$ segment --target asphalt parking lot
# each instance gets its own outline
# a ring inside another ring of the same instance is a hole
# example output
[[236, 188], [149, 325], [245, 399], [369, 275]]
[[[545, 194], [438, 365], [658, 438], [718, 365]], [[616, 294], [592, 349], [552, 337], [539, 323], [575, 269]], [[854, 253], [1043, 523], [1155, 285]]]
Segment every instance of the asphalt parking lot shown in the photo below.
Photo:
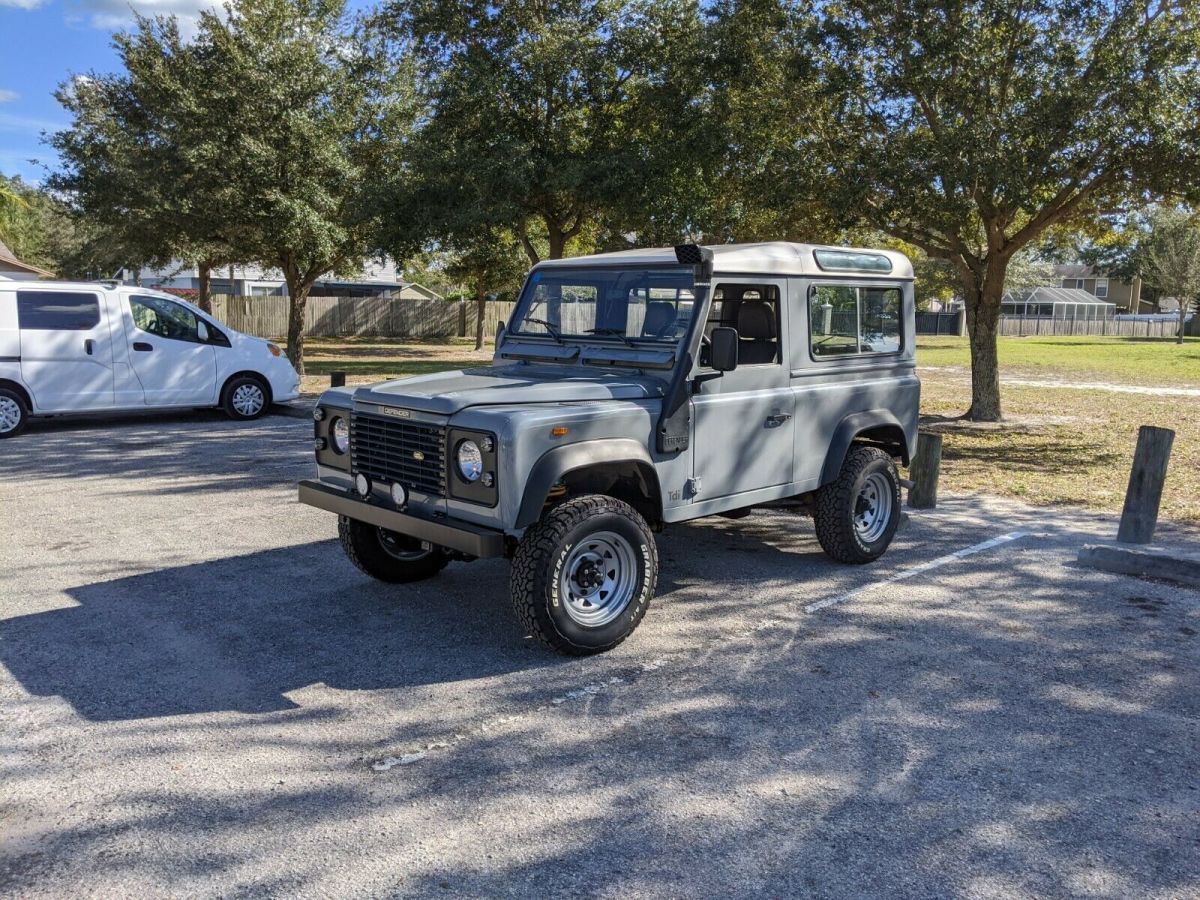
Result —
[[453, 563], [438, 579], [409, 587], [371, 583], [341, 556], [333, 518], [295, 503], [295, 482], [310, 472], [309, 423], [280, 416], [245, 425], [194, 413], [165, 419], [44, 423], [0, 447], [0, 893], [13, 896], [730, 896], [1200, 896], [1200, 595], [1173, 586], [1092, 572], [1072, 564], [1081, 539], [1115, 532], [1111, 520], [979, 499], [952, 499], [933, 515], [912, 515], [886, 558], [868, 568], [837, 567], [821, 555], [808, 520], [778, 513], [686, 525], [662, 535], [660, 592], [640, 630], [613, 653], [581, 661], [556, 657], [523, 635], [508, 607], [506, 562]]

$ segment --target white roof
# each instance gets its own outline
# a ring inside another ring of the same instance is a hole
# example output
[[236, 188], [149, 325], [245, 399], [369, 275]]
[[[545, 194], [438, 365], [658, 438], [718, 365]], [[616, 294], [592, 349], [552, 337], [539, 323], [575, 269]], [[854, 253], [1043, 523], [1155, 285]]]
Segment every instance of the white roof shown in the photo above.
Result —
[[[723, 274], [814, 275], [898, 278], [913, 278], [912, 264], [903, 254], [888, 250], [773, 241], [756, 243], [715, 245], [708, 246], [714, 255], [714, 273]], [[541, 261], [535, 269], [567, 266], [626, 264], [632, 266], [677, 263], [673, 247], [628, 250], [610, 253]], [[878, 256], [886, 256], [892, 263], [891, 273], [819, 268], [814, 255], [815, 250], [869, 253]]]

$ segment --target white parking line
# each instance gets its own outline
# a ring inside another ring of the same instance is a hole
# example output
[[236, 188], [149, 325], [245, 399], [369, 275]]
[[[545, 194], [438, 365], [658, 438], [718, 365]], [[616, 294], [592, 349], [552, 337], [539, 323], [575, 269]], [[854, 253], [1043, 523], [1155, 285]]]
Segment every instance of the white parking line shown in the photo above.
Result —
[[813, 613], [842, 603], [880, 586], [905, 580], [956, 561], [965, 557], [986, 551], [1029, 535], [1031, 533], [1017, 531], [1008, 533], [910, 568], [878, 581], [862, 586], [842, 595], [811, 603], [804, 608], [806, 613]]

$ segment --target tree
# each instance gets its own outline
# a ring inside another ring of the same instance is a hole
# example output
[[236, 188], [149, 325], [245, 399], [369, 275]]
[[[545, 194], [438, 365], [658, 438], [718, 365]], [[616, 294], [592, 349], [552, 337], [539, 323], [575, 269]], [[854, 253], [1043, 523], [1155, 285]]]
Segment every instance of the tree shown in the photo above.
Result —
[[193, 50], [201, 76], [192, 87], [192, 125], [206, 136], [189, 147], [189, 161], [213, 180], [213, 200], [226, 214], [230, 245], [243, 249], [248, 259], [282, 270], [289, 294], [288, 357], [303, 374], [304, 316], [310, 290], [320, 276], [356, 268], [375, 245], [378, 222], [370, 199], [377, 180], [386, 171], [411, 122], [411, 87], [402, 64], [389, 59], [387, 43], [374, 31], [346, 19], [343, 0], [240, 0], [227, 6], [225, 17], [209, 11], [201, 14]]
[[453, 257], [447, 268], [448, 274], [467, 283], [476, 305], [475, 350], [482, 349], [484, 342], [484, 329], [488, 295], [518, 290], [526, 267], [517, 241], [510, 231], [493, 227], [461, 235], [452, 243]]
[[1177, 339], [1181, 345], [1184, 341], [1186, 319], [1189, 312], [1194, 309], [1200, 310], [1200, 222], [1195, 214], [1172, 208], [1161, 207], [1154, 210], [1150, 218], [1151, 228], [1140, 254], [1145, 279], [1155, 287], [1160, 296], [1174, 298], [1178, 304], [1179, 325]]
[[[646, 144], [637, 133], [639, 105], [659, 81], [678, 34], [686, 32], [697, 20], [696, 5], [688, 0], [566, 0], [562, 3], [488, 4], [465, 0], [392, 0], [381, 17], [412, 42], [423, 74], [430, 87], [430, 115], [421, 139], [445, 150], [443, 173], [461, 190], [459, 208], [477, 205], [479, 219], [511, 227], [531, 262], [564, 256], [567, 245], [619, 199], [637, 195], [647, 176]], [[545, 232], [546, 248], [538, 248], [532, 225], [536, 222]]]
[[972, 363], [972, 401], [967, 417], [991, 422], [1001, 418], [996, 338], [1003, 285], [1013, 257], [1053, 226], [1075, 223], [1128, 197], [1194, 188], [1200, 73], [1196, 5], [1142, 0], [1027, 0], [1018, 4], [989, 0], [955, 0], [937, 5], [915, 0], [852, 0], [822, 6], [821, 20], [810, 16], [799, 25], [810, 37], [809, 53], [819, 56], [830, 113], [814, 139], [799, 135], [794, 196], [810, 204], [826, 197], [834, 206], [953, 264], [965, 299]]

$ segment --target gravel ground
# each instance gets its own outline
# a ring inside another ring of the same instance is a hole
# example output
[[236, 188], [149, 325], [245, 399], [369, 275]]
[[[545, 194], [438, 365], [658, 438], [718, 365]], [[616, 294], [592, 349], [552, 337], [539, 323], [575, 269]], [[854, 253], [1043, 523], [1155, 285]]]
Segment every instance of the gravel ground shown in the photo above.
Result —
[[[366, 580], [340, 554], [332, 517], [295, 503], [295, 481], [309, 473], [308, 423], [283, 417], [244, 425], [201, 413], [162, 419], [40, 424], [0, 449], [0, 893], [15, 896], [731, 896], [1200, 896], [1200, 595], [1171, 586], [1096, 573], [1072, 565], [1079, 543], [1115, 532], [1111, 519], [979, 498], [950, 498], [937, 513], [910, 517], [886, 558], [866, 568], [837, 567], [821, 556], [808, 521], [779, 513], [693, 523], [662, 535], [660, 593], [635, 637], [604, 657], [571, 661], [543, 651], [522, 634], [508, 608], [506, 562], [455, 563], [433, 582], [392, 588]], [[914, 566], [1014, 533], [1011, 539], [890, 582]]]

